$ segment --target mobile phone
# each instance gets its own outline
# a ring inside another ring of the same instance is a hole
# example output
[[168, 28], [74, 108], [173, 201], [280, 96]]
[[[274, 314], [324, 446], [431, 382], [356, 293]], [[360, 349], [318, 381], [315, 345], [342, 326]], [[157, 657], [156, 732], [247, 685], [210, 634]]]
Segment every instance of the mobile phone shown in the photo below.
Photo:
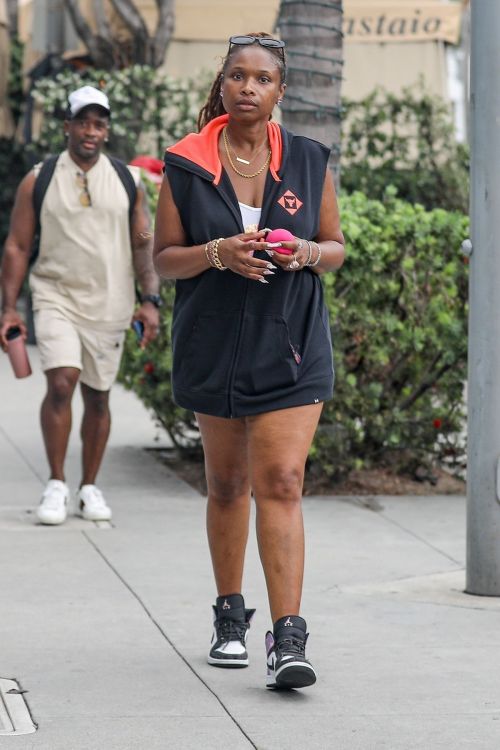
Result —
[[134, 320], [132, 324], [132, 327], [136, 335], [137, 339], [139, 342], [142, 340], [144, 333], [144, 326], [142, 322], [138, 320]]

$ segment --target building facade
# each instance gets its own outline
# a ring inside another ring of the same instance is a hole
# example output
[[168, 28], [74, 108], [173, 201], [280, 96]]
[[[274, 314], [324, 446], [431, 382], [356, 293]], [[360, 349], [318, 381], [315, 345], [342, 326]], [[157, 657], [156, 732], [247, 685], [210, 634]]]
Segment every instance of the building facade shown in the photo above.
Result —
[[[422, 80], [427, 91], [442, 97], [453, 105], [457, 134], [460, 139], [466, 138], [467, 52], [461, 44], [464, 12], [468, 2], [459, 0], [344, 0], [344, 67], [343, 96], [358, 101], [379, 85], [393, 93]], [[175, 32], [167, 51], [164, 68], [171, 76], [192, 76], [205, 69], [214, 70], [227, 50], [227, 38], [232, 34], [263, 30], [279, 34], [278, 22], [279, 0], [182, 0], [175, 0]], [[26, 44], [25, 70], [29, 69], [45, 55], [59, 53], [66, 58], [86, 53], [60, 0], [20, 0], [19, 33]], [[135, 5], [153, 34], [157, 18], [156, 0], [135, 0]], [[118, 36], [127, 32], [109, 0], [103, 0], [108, 22]], [[95, 27], [94, 0], [80, 0], [80, 10], [90, 25]]]

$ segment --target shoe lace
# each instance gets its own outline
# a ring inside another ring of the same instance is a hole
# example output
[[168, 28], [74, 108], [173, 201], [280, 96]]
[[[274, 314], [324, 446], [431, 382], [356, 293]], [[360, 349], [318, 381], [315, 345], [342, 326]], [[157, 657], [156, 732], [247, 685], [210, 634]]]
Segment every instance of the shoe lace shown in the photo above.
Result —
[[217, 621], [217, 631], [220, 639], [226, 641], [232, 641], [239, 640], [244, 646], [246, 633], [250, 625], [246, 622], [237, 621], [227, 618], [222, 618]]
[[51, 488], [50, 490], [46, 490], [42, 495], [42, 499], [41, 503], [45, 508], [53, 510], [59, 509], [61, 505], [65, 505], [65, 494], [63, 490], [59, 488]]
[[291, 635], [279, 639], [279, 640], [276, 644], [276, 649], [283, 654], [285, 653], [290, 654], [290, 653], [301, 656], [305, 657], [305, 640]]
[[83, 501], [86, 505], [92, 505], [92, 507], [96, 507], [96, 506], [101, 508], [107, 506], [103, 496], [102, 492], [96, 487], [89, 492], [87, 496]]

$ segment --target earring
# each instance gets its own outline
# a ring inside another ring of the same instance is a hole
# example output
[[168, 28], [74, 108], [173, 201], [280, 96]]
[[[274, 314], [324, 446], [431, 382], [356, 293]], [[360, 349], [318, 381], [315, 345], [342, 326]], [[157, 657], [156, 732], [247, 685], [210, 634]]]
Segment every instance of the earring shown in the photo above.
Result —
[[106, 144], [109, 140], [109, 138], [105, 138], [105, 139]]
[[220, 97], [223, 98], [223, 92], [221, 89], [220, 93]]
[[283, 98], [281, 98], [277, 100], [277, 105], [280, 106], [283, 100], [281, 99]]

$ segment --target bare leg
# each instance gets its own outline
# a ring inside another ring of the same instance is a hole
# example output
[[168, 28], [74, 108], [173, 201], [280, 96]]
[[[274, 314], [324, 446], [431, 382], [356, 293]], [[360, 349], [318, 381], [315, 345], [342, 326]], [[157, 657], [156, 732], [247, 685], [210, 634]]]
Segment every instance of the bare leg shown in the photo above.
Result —
[[257, 537], [267, 585], [270, 608], [273, 622], [286, 615], [299, 614], [302, 590], [304, 562], [304, 535], [301, 502], [304, 471], [307, 456], [320, 416], [322, 404], [314, 404], [247, 417], [251, 482], [255, 497], [257, 512]]
[[81, 485], [88, 484], [95, 484], [96, 477], [100, 467], [110, 432], [111, 420], [109, 405], [109, 391], [98, 391], [82, 383], [81, 389], [84, 405], [84, 411], [81, 428], [82, 450], [82, 467], [83, 473]]
[[207, 532], [218, 596], [241, 592], [245, 552], [248, 535], [250, 504], [250, 491], [247, 466], [247, 443], [245, 422], [241, 419], [232, 420], [200, 414], [196, 415], [202, 438], [205, 456], [205, 467], [208, 489], [207, 514]]
[[65, 368], [56, 368], [46, 371], [47, 387], [47, 392], [42, 403], [40, 412], [42, 433], [50, 469], [50, 478], [65, 481], [64, 465], [72, 423], [72, 417], [71, 404], [74, 391], [80, 372], [77, 368], [63, 367]]

